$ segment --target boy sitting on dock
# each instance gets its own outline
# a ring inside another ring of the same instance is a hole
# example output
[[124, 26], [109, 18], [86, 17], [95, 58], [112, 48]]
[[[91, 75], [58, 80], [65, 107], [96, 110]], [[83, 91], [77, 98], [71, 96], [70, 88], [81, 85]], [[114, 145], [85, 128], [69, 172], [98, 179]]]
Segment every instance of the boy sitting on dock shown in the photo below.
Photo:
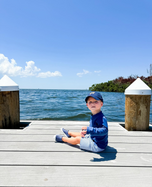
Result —
[[91, 92], [85, 99], [87, 107], [92, 113], [90, 121], [90, 125], [88, 127], [86, 126], [82, 127], [82, 131], [80, 132], [72, 132], [63, 128], [61, 128], [62, 132], [66, 135], [66, 137], [61, 135], [55, 135], [55, 141], [58, 142], [65, 142], [74, 145], [80, 144], [80, 147], [81, 149], [93, 152], [99, 152], [103, 151], [106, 147], [108, 143], [108, 126], [107, 121], [101, 110], [101, 108], [103, 105], [103, 99], [100, 93], [96, 92]]

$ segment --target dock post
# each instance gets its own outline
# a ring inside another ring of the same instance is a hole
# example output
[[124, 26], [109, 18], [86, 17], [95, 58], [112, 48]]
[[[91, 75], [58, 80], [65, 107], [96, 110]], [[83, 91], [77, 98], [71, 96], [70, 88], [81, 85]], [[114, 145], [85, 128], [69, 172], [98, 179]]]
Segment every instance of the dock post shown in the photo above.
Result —
[[20, 117], [19, 100], [19, 86], [12, 80], [6, 75], [4, 75], [0, 81], [0, 128], [11, 128], [9, 129], [15, 128], [19, 128]]
[[137, 78], [125, 91], [125, 128], [129, 131], [144, 131], [149, 129], [149, 123], [150, 107], [151, 93], [151, 89], [139, 78]]

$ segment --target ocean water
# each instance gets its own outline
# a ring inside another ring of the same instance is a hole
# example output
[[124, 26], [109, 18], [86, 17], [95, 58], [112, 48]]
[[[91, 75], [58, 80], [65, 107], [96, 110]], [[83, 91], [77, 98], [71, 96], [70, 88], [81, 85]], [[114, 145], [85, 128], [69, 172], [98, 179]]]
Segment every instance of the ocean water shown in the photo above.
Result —
[[[23, 120], [69, 120], [84, 121], [88, 121], [90, 118], [91, 113], [87, 107], [85, 101], [85, 97], [91, 92], [88, 90], [67, 90], [37, 89], [20, 89], [19, 93], [20, 95], [20, 119]], [[125, 97], [124, 93], [112, 92], [99, 92], [102, 94], [104, 101], [103, 108], [102, 106], [102, 111], [106, 117], [108, 121], [124, 122], [125, 120]]]
[[[20, 89], [20, 119], [25, 120], [25, 119], [36, 120], [69, 120], [84, 121], [88, 121], [90, 118], [91, 113], [89, 109], [87, 107], [85, 101], [85, 97], [91, 92], [88, 90], [55, 90], [47, 89], [49, 90], [39, 89]], [[123, 93], [101, 92], [100, 92], [102, 95], [104, 100], [104, 104], [102, 108], [102, 111], [106, 117], [108, 121], [124, 121], [125, 105], [125, 97]]]

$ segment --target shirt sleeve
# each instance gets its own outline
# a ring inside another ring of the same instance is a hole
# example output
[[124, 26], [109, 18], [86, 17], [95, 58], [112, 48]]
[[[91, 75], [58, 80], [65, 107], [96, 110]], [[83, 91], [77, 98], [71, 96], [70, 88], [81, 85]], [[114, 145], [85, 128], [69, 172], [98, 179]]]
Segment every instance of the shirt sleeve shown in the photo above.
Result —
[[103, 120], [103, 124], [99, 126], [102, 126], [98, 128], [99, 127], [89, 127], [91, 126], [87, 127], [87, 134], [91, 134], [93, 136], [105, 136], [106, 135], [108, 131], [108, 127], [106, 118], [104, 116]]

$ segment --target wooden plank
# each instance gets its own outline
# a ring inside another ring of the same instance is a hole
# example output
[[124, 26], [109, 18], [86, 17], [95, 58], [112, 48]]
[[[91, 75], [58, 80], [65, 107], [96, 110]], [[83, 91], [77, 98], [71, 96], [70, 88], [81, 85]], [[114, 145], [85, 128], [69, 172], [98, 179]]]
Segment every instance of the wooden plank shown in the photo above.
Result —
[[[33, 126], [41, 125], [45, 126], [43, 125], [60, 126], [64, 126], [62, 125], [71, 126], [82, 126], [80, 127], [84, 126], [89, 125], [89, 121], [62, 121], [46, 120], [21, 120], [20, 123], [30, 123], [30, 125], [28, 126], [35, 125]], [[123, 128], [125, 130], [127, 130], [122, 127], [123, 126], [126, 124], [123, 122], [108, 122], [108, 126], [115, 127], [119, 126]], [[150, 124], [149, 123], [149, 127], [152, 131], [152, 125]]]
[[85, 125], [89, 125], [89, 121], [66, 121], [62, 120], [64, 121], [60, 120], [57, 121], [53, 120], [47, 120], [49, 121], [45, 120], [34, 120], [36, 121], [32, 120], [31, 123], [33, 125], [42, 125], [40, 124], [47, 125], [63, 125], [64, 124], [68, 126], [78, 125], [82, 126]]
[[151, 187], [152, 168], [146, 168], [134, 167], [130, 169], [129, 167], [122, 168], [120, 167], [68, 167], [64, 167], [38, 166], [32, 167], [34, 166], [0, 166], [0, 186], [102, 186], [106, 186], [111, 187], [115, 186], [119, 187], [123, 185], [123, 187], [134, 187], [135, 185], [139, 187]]
[[[9, 134], [1, 134], [0, 137], [0, 142], [5, 141], [9, 141], [7, 142], [14, 141], [19, 141], [17, 142], [24, 141], [54, 141], [54, 135], [56, 134], [52, 134], [50, 131], [51, 134], [40, 135], [34, 134], [36, 135], [32, 134], [34, 135], [26, 134], [15, 134], [17, 135]], [[151, 143], [152, 145], [152, 135], [151, 137], [147, 136], [148, 137], [129, 136], [128, 137], [121, 135], [123, 136], [112, 135], [114, 136], [110, 135], [112, 136], [109, 136], [108, 141], [109, 139], [109, 143], [114, 142], [119, 142], [123, 143], [121, 142], [128, 143], [149, 143], [147, 144]], [[57, 131], [57, 134], [64, 134], [60, 132], [62, 131]]]
[[[5, 133], [10, 132], [21, 132], [32, 131], [36, 131], [34, 130], [38, 131], [42, 131], [41, 130], [43, 131], [52, 130], [60, 130], [63, 126], [58, 127], [60, 126], [53, 126], [49, 125], [51, 126], [46, 126], [39, 128], [33, 127], [33, 125], [30, 126], [32, 127], [28, 127], [23, 129], [0, 129], [0, 133], [3, 132], [7, 132]], [[69, 126], [71, 127], [67, 126], [64, 126], [65, 129], [70, 130], [75, 130], [80, 131], [82, 127], [80, 126]]]
[[[64, 125], [58, 126], [44, 125], [40, 124], [42, 125], [32, 125], [26, 128], [25, 130], [47, 130], [56, 129], [60, 129], [62, 127], [66, 129], [70, 129], [68, 130], [72, 129], [76, 129], [81, 130], [82, 126], [70, 126]], [[119, 126], [114, 126], [116, 127], [110, 126], [108, 128], [109, 130], [120, 131], [126, 131], [123, 127]]]
[[[60, 125], [66, 124], [67, 125], [73, 125], [71, 126], [76, 125], [85, 125], [89, 124], [89, 121], [73, 121], [59, 120], [20, 120], [21, 123], [30, 123], [34, 125], [39, 124], [46, 124], [51, 125], [49, 124], [53, 125], [51, 124]], [[108, 122], [108, 125], [111, 125], [124, 124], [124, 122]]]
[[[49, 135], [53, 134], [52, 135], [58, 134], [62, 134], [62, 131], [61, 130], [57, 128], [58, 129], [49, 129], [45, 130], [47, 129], [43, 130], [44, 129], [38, 130], [39, 129], [32, 130], [34, 129], [30, 130], [32, 129], [26, 130], [4, 130], [0, 131], [0, 135], [10, 134], [14, 135], [12, 134], [17, 135], [17, 134], [28, 135], [42, 135], [51, 134]], [[109, 134], [110, 135], [126, 135], [127, 137], [128, 133], [129, 132], [123, 131], [111, 131], [110, 129]], [[80, 129], [72, 128], [74, 129], [70, 129], [70, 131], [76, 132], [80, 132]], [[145, 136], [152, 136], [152, 132], [151, 134], [148, 135], [147, 133]], [[141, 134], [141, 136], [144, 136], [144, 134]]]
[[[54, 126], [52, 125], [57, 126], [65, 126], [63, 125], [70, 126], [82, 126], [80, 127], [84, 126], [88, 126], [89, 125], [89, 121], [46, 121], [48, 122], [42, 121], [37, 121], [33, 122], [31, 121], [30, 125], [34, 126], [41, 125], [47, 125]], [[108, 122], [108, 126], [111, 127], [116, 127], [120, 126], [122, 128], [127, 131], [124, 127], [125, 127], [125, 123], [123, 122]], [[149, 130], [151, 130], [152, 132], [152, 124], [149, 124]], [[26, 123], [28, 122], [23, 122]]]
[[109, 153], [104, 152], [102, 153], [81, 152], [32, 152], [32, 155], [31, 152], [0, 152], [0, 166], [3, 165], [32, 165], [51, 166], [52, 165], [67, 166], [110, 166], [135, 167], [141, 167], [143, 166], [148, 167], [152, 167], [152, 153], [150, 154], [136, 153], [121, 153], [117, 154], [117, 152]]
[[26, 135], [18, 134], [15, 135], [9, 134], [2, 135], [1, 133], [0, 137], [0, 141], [9, 141], [7, 142], [14, 141], [19, 141], [17, 142], [24, 141], [54, 141], [53, 135], [28, 135], [24, 134]]
[[[19, 134], [26, 135], [44, 135], [48, 134], [52, 135], [57, 134], [61, 134], [60, 128], [56, 127], [58, 128], [42, 129], [31, 129], [25, 130], [3, 129], [0, 130], [0, 135], [10, 134], [15, 135]], [[131, 132], [119, 130], [118, 131], [116, 130], [112, 130], [110, 129], [108, 133], [109, 133], [109, 137], [110, 135], [121, 136], [119, 135], [126, 136], [130, 136], [135, 137], [139, 136], [144, 137], [142, 136], [148, 137], [152, 137], [152, 132], [147, 132], [149, 131], [143, 132], [138, 131], [134, 132], [134, 131]], [[72, 127], [74, 128], [70, 128], [70, 130], [75, 132], [79, 132], [81, 130], [77, 127]]]
[[128, 137], [124, 136], [118, 136], [112, 135], [114, 136], [109, 136], [108, 139], [109, 142], [119, 142], [124, 143], [122, 142], [127, 143], [138, 143], [138, 144], [143, 143], [147, 143], [150, 144], [148, 143], [152, 144], [152, 137], [147, 137], [143, 136], [145, 137], [137, 136], [126, 136]]
[[[32, 125], [42, 125], [40, 124], [47, 125], [57, 125], [55, 126], [60, 125], [58, 126], [63, 125], [74, 126], [72, 125], [78, 126], [82, 126], [89, 125], [90, 122], [88, 121], [72, 121], [58, 120], [59, 121], [51, 120], [21, 120], [21, 123], [30, 123]], [[120, 124], [124, 124], [124, 122], [108, 122], [108, 125], [111, 126], [116, 126]]]
[[[31, 152], [40, 151], [45, 152], [52, 151], [56, 152], [57, 151], [75, 152], [79, 152], [81, 151], [78, 145], [76, 146], [72, 146], [65, 143], [44, 142], [1, 142], [0, 145], [0, 149], [1, 153], [3, 151], [22, 151], [26, 152], [30, 151]], [[138, 144], [114, 143], [109, 143], [109, 145], [106, 149], [105, 151], [108, 152], [116, 152], [117, 150], [117, 153], [133, 153], [131, 152], [138, 153], [152, 153], [152, 145], [150, 144]]]

